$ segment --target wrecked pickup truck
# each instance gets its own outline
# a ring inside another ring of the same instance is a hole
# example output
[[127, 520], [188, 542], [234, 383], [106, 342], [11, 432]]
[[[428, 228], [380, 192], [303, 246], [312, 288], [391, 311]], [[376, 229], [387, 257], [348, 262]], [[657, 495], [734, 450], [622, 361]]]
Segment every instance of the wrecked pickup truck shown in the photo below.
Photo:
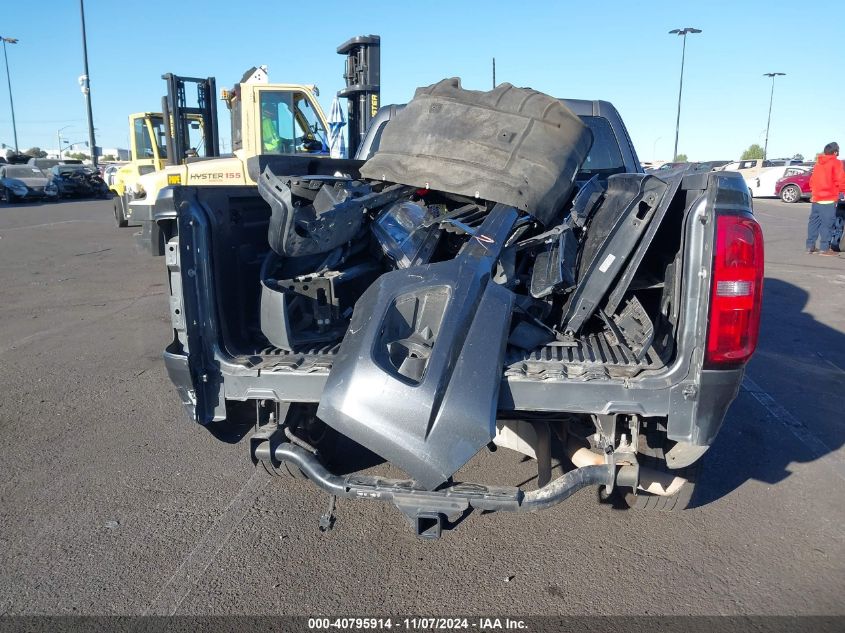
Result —
[[[259, 156], [250, 161], [259, 187], [171, 187], [158, 202], [178, 217], [178, 234], [166, 244], [174, 340], [163, 353], [170, 376], [192, 418], [229, 442], [247, 436], [253, 462], [271, 472], [306, 477], [335, 497], [389, 501], [407, 516], [420, 537], [437, 537], [445, 524], [476, 509], [529, 512], [551, 507], [585, 486], [601, 486], [601, 496], [640, 509], [680, 509], [688, 504], [700, 459], [715, 438], [757, 342], [763, 275], [763, 242], [742, 177], [728, 172], [644, 174], [617, 111], [607, 102], [567, 101], [503, 83], [490, 92], [468, 91], [454, 78], [420, 90], [378, 130], [377, 150], [366, 162], [323, 158]], [[482, 449], [510, 448], [537, 460], [537, 486], [531, 489], [462, 481], [461, 468]], [[350, 451], [362, 447], [405, 472], [409, 479], [391, 479], [354, 472], [343, 464]]]

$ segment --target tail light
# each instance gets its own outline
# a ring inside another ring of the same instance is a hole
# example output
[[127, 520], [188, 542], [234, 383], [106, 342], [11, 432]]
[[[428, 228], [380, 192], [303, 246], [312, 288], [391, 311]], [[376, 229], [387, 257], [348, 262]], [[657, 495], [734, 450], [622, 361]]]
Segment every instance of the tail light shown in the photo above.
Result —
[[764, 272], [764, 252], [762, 232], [759, 225], [752, 217], [744, 215], [717, 215], [715, 245], [711, 283], [710, 309], [705, 364], [706, 368], [722, 368], [744, 364], [752, 355], [757, 345], [762, 304], [762, 291]]

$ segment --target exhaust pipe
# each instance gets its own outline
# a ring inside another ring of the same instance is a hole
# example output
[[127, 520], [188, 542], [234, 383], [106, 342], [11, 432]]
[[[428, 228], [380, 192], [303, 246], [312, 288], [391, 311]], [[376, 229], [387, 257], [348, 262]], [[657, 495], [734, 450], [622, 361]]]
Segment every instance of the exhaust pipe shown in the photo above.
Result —
[[[671, 496], [677, 493], [686, 482], [685, 478], [674, 475], [669, 472], [663, 472], [651, 468], [640, 466], [638, 490], [661, 496]], [[566, 443], [566, 453], [573, 465], [579, 468], [594, 465], [601, 465], [605, 463], [603, 456], [592, 451], [570, 435]]]

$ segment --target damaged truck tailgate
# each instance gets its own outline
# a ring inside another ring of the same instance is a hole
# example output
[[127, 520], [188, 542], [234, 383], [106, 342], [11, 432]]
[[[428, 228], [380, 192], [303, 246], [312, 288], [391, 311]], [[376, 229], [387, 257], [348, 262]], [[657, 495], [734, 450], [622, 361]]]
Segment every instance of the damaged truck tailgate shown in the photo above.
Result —
[[[367, 161], [257, 157], [250, 167], [260, 172], [257, 187], [173, 187], [166, 198], [178, 216], [179, 232], [166, 247], [174, 338], [164, 354], [168, 370], [192, 419], [228, 440], [248, 435], [252, 461], [272, 473], [304, 474], [331, 495], [389, 500], [406, 514], [420, 536], [437, 536], [444, 521], [470, 509], [530, 511], [551, 506], [585, 486], [600, 485], [633, 508], [675, 509], [688, 504], [700, 460], [718, 431], [756, 345], [762, 287], [762, 238], [743, 179], [730, 173], [643, 175], [618, 112], [607, 102], [567, 101], [504, 83], [489, 93], [465, 90], [455, 78], [422, 89], [382, 127], [377, 116], [365, 145], [379, 148]], [[511, 449], [537, 460], [537, 490], [461, 482], [461, 469], [483, 447]], [[407, 473], [408, 480], [390, 480], [358, 473], [340, 475], [352, 447], [362, 446]], [[556, 458], [567, 471], [553, 480], [551, 465]]]

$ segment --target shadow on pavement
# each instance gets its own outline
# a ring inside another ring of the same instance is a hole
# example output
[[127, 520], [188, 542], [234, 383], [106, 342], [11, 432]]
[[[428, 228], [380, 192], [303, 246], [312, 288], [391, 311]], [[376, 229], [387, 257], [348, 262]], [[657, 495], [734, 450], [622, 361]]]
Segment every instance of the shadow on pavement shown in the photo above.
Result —
[[790, 476], [790, 464], [812, 462], [840, 448], [845, 442], [845, 425], [841, 414], [845, 389], [845, 335], [818, 321], [805, 311], [809, 295], [804, 289], [779, 279], [767, 278], [765, 284], [763, 318], [759, 344], [747, 374], [762, 390], [749, 389], [747, 381], [729, 412], [713, 446], [705, 457], [703, 474], [691, 507], [701, 506], [723, 497], [750, 479], [776, 485]]

